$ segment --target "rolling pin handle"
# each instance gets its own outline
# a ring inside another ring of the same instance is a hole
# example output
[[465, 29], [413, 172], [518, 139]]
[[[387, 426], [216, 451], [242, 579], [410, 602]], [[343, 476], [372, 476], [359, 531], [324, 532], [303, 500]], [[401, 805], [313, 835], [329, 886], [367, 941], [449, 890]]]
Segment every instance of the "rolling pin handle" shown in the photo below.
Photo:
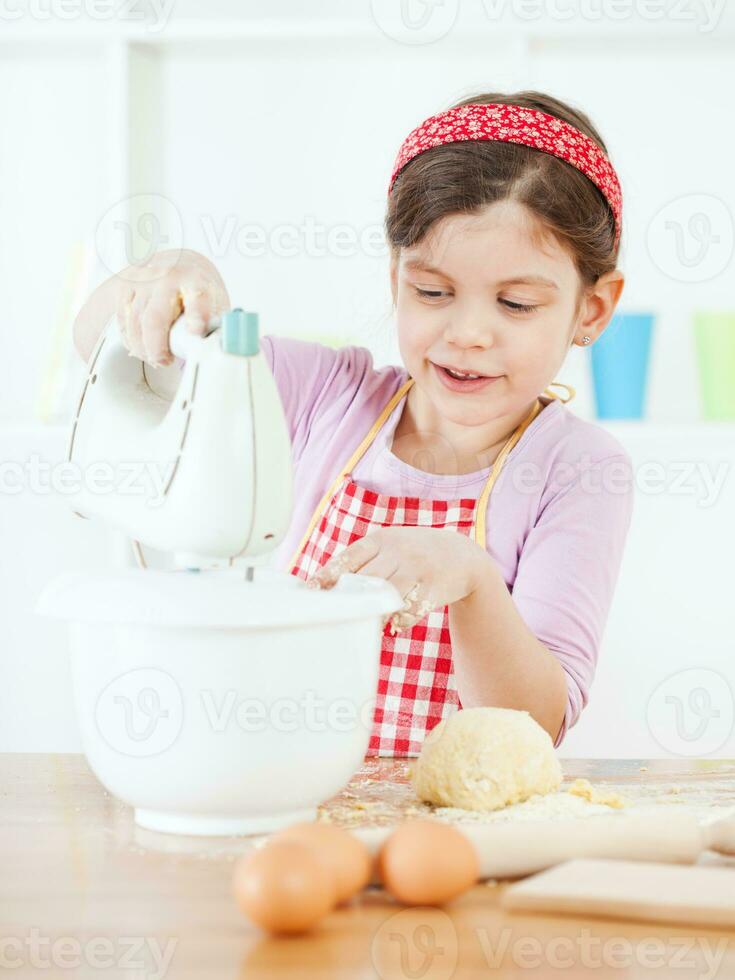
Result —
[[705, 847], [722, 854], [735, 855], [735, 815], [733, 815], [716, 821], [702, 825], [702, 831]]

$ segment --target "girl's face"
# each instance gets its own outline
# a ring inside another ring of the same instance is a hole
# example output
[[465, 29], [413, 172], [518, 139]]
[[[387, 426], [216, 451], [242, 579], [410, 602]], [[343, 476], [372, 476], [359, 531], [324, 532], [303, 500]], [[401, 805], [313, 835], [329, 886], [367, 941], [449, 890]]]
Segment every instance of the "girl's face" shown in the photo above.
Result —
[[[577, 333], [591, 333], [587, 326], [580, 330], [576, 306], [582, 284], [570, 255], [552, 240], [538, 241], [538, 228], [529, 212], [516, 202], [504, 201], [489, 206], [481, 214], [448, 216], [435, 224], [419, 245], [402, 249], [390, 268], [400, 350], [405, 365], [425, 403], [427, 398], [440, 419], [465, 426], [476, 426], [526, 409], [555, 377]], [[454, 391], [443, 382], [440, 365], [499, 379], [475, 391]]]

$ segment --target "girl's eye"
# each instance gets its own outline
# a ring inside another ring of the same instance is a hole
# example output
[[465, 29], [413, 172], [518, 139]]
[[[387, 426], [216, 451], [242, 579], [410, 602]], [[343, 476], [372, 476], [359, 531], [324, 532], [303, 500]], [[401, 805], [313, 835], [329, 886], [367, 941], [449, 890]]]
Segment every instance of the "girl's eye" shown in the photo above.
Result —
[[[532, 304], [522, 304], [507, 300], [500, 300], [506, 307], [514, 311], [522, 313], [529, 313], [535, 311], [538, 307]], [[422, 298], [433, 300], [442, 298], [443, 296], [448, 295], [441, 290], [428, 290], [418, 287], [414, 287], [416, 294]]]
[[505, 305], [512, 310], [520, 312], [531, 312], [537, 309], [537, 305], [515, 303], [507, 300], [499, 300]]

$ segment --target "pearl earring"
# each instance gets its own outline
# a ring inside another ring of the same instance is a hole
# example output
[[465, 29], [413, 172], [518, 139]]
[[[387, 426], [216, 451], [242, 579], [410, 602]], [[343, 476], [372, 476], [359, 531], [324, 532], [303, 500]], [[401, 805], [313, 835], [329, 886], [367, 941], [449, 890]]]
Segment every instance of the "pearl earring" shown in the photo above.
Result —
[[582, 343], [585, 345], [589, 344], [591, 342], [591, 338], [589, 336], [585, 335], [582, 339]]

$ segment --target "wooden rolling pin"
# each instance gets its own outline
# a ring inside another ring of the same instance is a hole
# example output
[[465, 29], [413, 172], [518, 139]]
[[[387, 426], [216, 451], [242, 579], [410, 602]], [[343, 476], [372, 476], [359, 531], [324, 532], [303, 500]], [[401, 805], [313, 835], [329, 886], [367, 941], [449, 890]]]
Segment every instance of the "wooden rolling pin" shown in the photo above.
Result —
[[[702, 825], [694, 815], [667, 813], [604, 816], [550, 821], [528, 821], [513, 823], [469, 823], [454, 824], [473, 844], [478, 854], [481, 880], [521, 877], [574, 858], [613, 858], [686, 864], [695, 862], [703, 851], [710, 849], [725, 854], [735, 854], [735, 816]], [[372, 855], [377, 852], [395, 826], [352, 829], [352, 833], [366, 844]]]

